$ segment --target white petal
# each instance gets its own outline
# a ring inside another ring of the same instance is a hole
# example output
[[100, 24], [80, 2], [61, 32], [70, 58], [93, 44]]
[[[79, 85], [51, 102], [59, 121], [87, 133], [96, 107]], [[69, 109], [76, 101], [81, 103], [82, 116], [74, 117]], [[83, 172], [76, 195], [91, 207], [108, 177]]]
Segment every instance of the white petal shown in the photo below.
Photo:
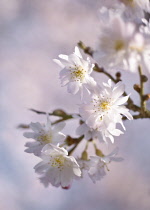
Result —
[[75, 53], [78, 57], [82, 58], [82, 56], [78, 47], [76, 45], [75, 49]]
[[62, 78], [61, 79], [61, 85], [64, 86], [68, 84], [70, 82], [68, 77], [64, 77]]
[[119, 151], [119, 148], [117, 147], [108, 155], [107, 156], [107, 157], [111, 157], [117, 155]]
[[80, 58], [74, 54], [71, 54], [71, 56], [70, 54], [68, 58], [69, 62], [70, 62], [74, 64], [75, 65], [80, 66], [81, 64]]
[[118, 135], [123, 134], [123, 132], [118, 129], [114, 129], [114, 130], [109, 131], [112, 135], [116, 136], [120, 136]]
[[57, 59], [54, 59], [52, 60], [62, 68], [64, 68], [64, 66], [61, 61]]
[[79, 167], [74, 167], [73, 170], [74, 174], [79, 177], [81, 176], [81, 171]]
[[32, 123], [30, 123], [30, 127], [34, 132], [38, 132], [42, 130], [43, 128], [43, 127], [39, 122], [35, 123], [30, 122]]
[[94, 126], [96, 122], [96, 116], [95, 118], [94, 114], [91, 114], [86, 121], [86, 124], [90, 126], [90, 127], [94, 127]]
[[36, 173], [43, 173], [43, 171], [47, 170], [49, 167], [47, 163], [44, 163], [43, 161], [41, 162], [36, 165], [35, 166], [34, 168]]
[[46, 128], [49, 130], [51, 130], [51, 123], [48, 112], [47, 114], [47, 121]]
[[60, 131], [65, 127], [66, 123], [65, 122], [61, 122], [59, 123], [58, 123], [54, 125], [53, 126], [52, 130], [55, 132], [59, 132]]
[[60, 177], [61, 181], [61, 185], [62, 187], [66, 187], [72, 184], [73, 178], [73, 173], [71, 169], [72, 168], [64, 168], [66, 169], [62, 170], [61, 175], [61, 179]]
[[26, 132], [22, 134], [24, 135], [23, 136], [27, 138], [33, 138], [34, 140], [35, 136], [35, 133], [30, 132]]
[[60, 58], [64, 60], [68, 61], [68, 55], [60, 54], [59, 57]]
[[118, 99], [115, 101], [115, 105], [121, 105], [125, 103], [126, 101], [127, 103], [127, 101], [129, 97], [130, 96], [124, 96], [126, 97], [122, 97]]
[[95, 80], [93, 79], [95, 78], [90, 77], [89, 75], [86, 79], [86, 87], [90, 92], [94, 92], [95, 90], [95, 88], [97, 84]]
[[70, 74], [70, 72], [67, 68], [63, 68], [60, 72], [59, 75], [61, 80], [64, 76], [68, 76], [66, 75]]
[[126, 116], [129, 120], [133, 120], [133, 116], [126, 110], [127, 111], [123, 111], [122, 114]]
[[76, 130], [76, 134], [80, 136], [84, 134], [85, 134], [85, 133], [87, 130], [87, 125], [84, 123], [80, 125]]
[[53, 135], [53, 143], [62, 143], [65, 139], [66, 137], [67, 136], [60, 132], [57, 134]]
[[89, 131], [85, 133], [84, 136], [86, 140], [88, 140], [95, 137], [95, 136], [92, 135], [92, 132]]
[[118, 85], [114, 88], [113, 92], [112, 97], [115, 99], [119, 98], [124, 92], [125, 90], [125, 86], [124, 83], [123, 85], [121, 81], [119, 85], [117, 82]]
[[116, 162], [120, 162], [124, 160], [122, 157], [112, 157], [111, 160]]
[[77, 82], [72, 82], [68, 83], [68, 84], [67, 88], [69, 93], [74, 94], [76, 94], [79, 90], [79, 83]]

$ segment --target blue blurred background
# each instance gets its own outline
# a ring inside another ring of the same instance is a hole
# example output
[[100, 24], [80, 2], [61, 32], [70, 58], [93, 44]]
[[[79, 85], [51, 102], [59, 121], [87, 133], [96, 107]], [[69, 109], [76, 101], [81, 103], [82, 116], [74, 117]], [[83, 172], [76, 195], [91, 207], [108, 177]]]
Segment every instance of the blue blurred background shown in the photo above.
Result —
[[[69, 112], [77, 112], [80, 101], [78, 96], [73, 96], [67, 93], [65, 88], [60, 88], [59, 73], [60, 68], [51, 60], [57, 57], [60, 53], [67, 54], [72, 53], [77, 42], [81, 40], [87, 44], [94, 47], [98, 36], [98, 11], [100, 0], [28, 0], [0, 0], [0, 104], [0, 210], [87, 210], [150, 210], [150, 124], [148, 119], [124, 122], [127, 130], [124, 135], [117, 138], [115, 145], [103, 146], [106, 153], [109, 153], [115, 146], [119, 146], [120, 150], [119, 156], [124, 157], [124, 161], [120, 163], [112, 163], [109, 168], [110, 170], [105, 178], [95, 184], [87, 177], [80, 181], [75, 181], [71, 189], [67, 191], [59, 188], [50, 187], [45, 189], [39, 182], [37, 176], [34, 172], [33, 167], [40, 159], [24, 152], [24, 145], [27, 140], [21, 134], [25, 131], [17, 129], [17, 125], [21, 123], [28, 123], [39, 121], [44, 122], [46, 117], [28, 111], [28, 108], [33, 108], [45, 111], [51, 111], [57, 108], [63, 108]], [[139, 102], [138, 96], [132, 89], [133, 81], [138, 82], [138, 76], [124, 71], [123, 78], [127, 85], [127, 91], [133, 94], [134, 99]], [[74, 129], [74, 123], [70, 122], [66, 130], [66, 132], [75, 134]], [[93, 73], [99, 82], [103, 80], [107, 81], [106, 77]], [[146, 84], [146, 91], [150, 90], [150, 84]]]

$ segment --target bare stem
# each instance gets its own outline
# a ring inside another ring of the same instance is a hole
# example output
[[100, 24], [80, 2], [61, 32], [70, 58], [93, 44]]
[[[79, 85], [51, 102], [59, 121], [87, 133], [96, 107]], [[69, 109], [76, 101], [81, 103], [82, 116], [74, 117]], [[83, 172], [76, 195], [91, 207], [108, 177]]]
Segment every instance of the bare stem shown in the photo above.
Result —
[[73, 147], [73, 148], [68, 151], [68, 155], [71, 155], [74, 151], [78, 145], [82, 140], [84, 137], [84, 135], [80, 137], [77, 139], [77, 141]]
[[144, 82], [142, 78], [143, 77], [142, 72], [141, 66], [138, 67], [138, 68], [140, 79], [140, 97], [141, 103], [140, 101], [141, 107], [141, 112], [144, 116], [144, 114], [146, 110], [146, 100], [145, 102], [143, 95], [144, 97]]
[[62, 110], [60, 109], [55, 110], [51, 113], [47, 113], [43, 111], [39, 111], [35, 109], [29, 109], [29, 110], [34, 112], [38, 114], [43, 114], [44, 115], [49, 114], [47, 115], [59, 117], [62, 119], [59, 119], [53, 122], [52, 124], [54, 124], [64, 121], [71, 119], [73, 119], [73, 114], [68, 114]]

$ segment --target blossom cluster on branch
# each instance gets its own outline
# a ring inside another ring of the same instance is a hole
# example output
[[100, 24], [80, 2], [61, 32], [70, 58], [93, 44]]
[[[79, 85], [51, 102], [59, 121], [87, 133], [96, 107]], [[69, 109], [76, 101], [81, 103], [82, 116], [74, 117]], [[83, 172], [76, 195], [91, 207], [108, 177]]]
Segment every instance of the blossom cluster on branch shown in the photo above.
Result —
[[[69, 114], [60, 109], [56, 109], [52, 113], [48, 113], [31, 109], [38, 114], [43, 114], [47, 115], [47, 122], [44, 124], [38, 123], [32, 123], [28, 126], [24, 125], [19, 126], [25, 128], [30, 128], [33, 132], [25, 132], [23, 136], [34, 140], [31, 142], [27, 142], [25, 146], [27, 147], [25, 151], [41, 158], [41, 162], [34, 167], [35, 172], [39, 174], [39, 179], [46, 187], [50, 184], [56, 187], [60, 186], [64, 189], [69, 189], [74, 179], [78, 180], [82, 178], [85, 170], [94, 183], [105, 176], [108, 170], [108, 164], [113, 161], [122, 161], [122, 157], [117, 157], [118, 147], [112, 153], [105, 155], [99, 147], [99, 144], [103, 142], [104, 144], [114, 143], [115, 137], [121, 135], [125, 129], [123, 122], [125, 120], [131, 120], [141, 118], [150, 118], [150, 112], [146, 106], [147, 102], [150, 98], [150, 94], [144, 94], [144, 83], [148, 81], [146, 74], [150, 74], [150, 24], [146, 16], [150, 11], [150, 5], [149, 0], [114, 0], [113, 5], [111, 0], [101, 1], [101, 7], [99, 12], [100, 20], [99, 27], [100, 31], [95, 50], [89, 47], [85, 46], [83, 42], [79, 42], [72, 54], [68, 55], [60, 54], [58, 59], [53, 60], [61, 67], [60, 76], [61, 85], [66, 87], [69, 94], [79, 94], [81, 102], [78, 106], [79, 110], [78, 114]], [[140, 100], [140, 105], [136, 105], [129, 94], [125, 93], [125, 86], [122, 81], [121, 74], [125, 69], [130, 73], [139, 74], [140, 84], [134, 84], [134, 90], [139, 94]], [[78, 127], [74, 128], [78, 137], [75, 138], [63, 133], [63, 129], [69, 119], [74, 119], [79, 121]], [[93, 70], [109, 77], [108, 81], [100, 84], [96, 82], [92, 75]], [[78, 145], [83, 140], [86, 142], [81, 154], [76, 158], [72, 156]], [[96, 154], [89, 154], [88, 148], [92, 143]], [[51, 122], [49, 115], [60, 117], [57, 121]], [[84, 58], [80, 52], [80, 48], [90, 57]], [[118, 124], [123, 128], [118, 130]], [[114, 72], [118, 72], [113, 77]]]

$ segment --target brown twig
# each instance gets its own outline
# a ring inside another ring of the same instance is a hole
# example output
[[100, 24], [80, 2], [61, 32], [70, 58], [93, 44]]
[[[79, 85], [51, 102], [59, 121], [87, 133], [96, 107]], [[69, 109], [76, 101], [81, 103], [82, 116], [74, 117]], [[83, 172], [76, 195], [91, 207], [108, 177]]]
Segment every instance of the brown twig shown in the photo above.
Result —
[[68, 152], [68, 155], [71, 155], [74, 151], [78, 145], [82, 140], [84, 137], [84, 135], [76, 139], [76, 142], [72, 149], [71, 148]]
[[143, 116], [146, 110], [146, 102], [143, 97], [144, 95], [144, 82], [142, 78], [143, 78], [142, 71], [141, 67], [139, 65], [138, 69], [140, 80], [140, 90], [139, 95], [140, 93], [140, 97], [141, 103], [140, 101], [141, 105], [141, 113]]
[[51, 116], [54, 116], [62, 118], [60, 119], [59, 119], [53, 122], [52, 124], [54, 124], [64, 121], [71, 119], [73, 119], [73, 114], [68, 114], [62, 110], [60, 109], [55, 110], [51, 113], [47, 113], [43, 111], [39, 111], [35, 109], [31, 109], [33, 108], [29, 109], [29, 110], [34, 112], [38, 114], [42, 114], [46, 115], [47, 114]]

